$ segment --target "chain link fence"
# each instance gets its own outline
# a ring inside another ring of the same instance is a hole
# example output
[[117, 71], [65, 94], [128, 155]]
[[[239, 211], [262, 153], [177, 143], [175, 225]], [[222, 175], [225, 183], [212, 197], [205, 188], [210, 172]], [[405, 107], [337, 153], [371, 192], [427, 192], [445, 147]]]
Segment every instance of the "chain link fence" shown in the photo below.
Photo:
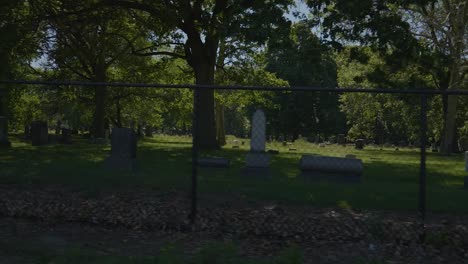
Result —
[[[82, 222], [107, 226], [124, 226], [132, 229], [203, 234], [216, 239], [246, 241], [249, 250], [266, 252], [295, 244], [304, 250], [304, 254], [324, 263], [340, 263], [344, 258], [356, 263], [393, 261], [403, 263], [466, 263], [468, 256], [467, 198], [465, 162], [463, 152], [467, 150], [462, 136], [457, 144], [457, 153], [446, 157], [439, 153], [443, 95], [458, 94], [460, 101], [466, 101], [467, 93], [463, 91], [332, 89], [308, 87], [256, 87], [58, 82], [8, 82], [15, 85], [9, 92], [11, 116], [0, 120], [4, 145], [0, 151], [0, 178], [3, 190], [0, 200], [0, 213], [5, 217], [22, 217], [52, 221]], [[100, 110], [96, 106], [94, 92], [106, 86], [105, 114], [99, 126], [95, 123]], [[207, 100], [200, 91], [213, 91], [214, 119], [205, 113]], [[208, 134], [217, 144], [208, 144]]]

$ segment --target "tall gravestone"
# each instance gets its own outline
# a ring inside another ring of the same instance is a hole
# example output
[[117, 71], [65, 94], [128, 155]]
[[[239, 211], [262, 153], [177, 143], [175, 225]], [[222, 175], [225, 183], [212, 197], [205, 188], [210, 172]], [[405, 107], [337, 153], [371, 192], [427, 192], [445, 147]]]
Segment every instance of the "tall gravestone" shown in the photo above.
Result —
[[127, 128], [113, 128], [111, 136], [111, 155], [106, 159], [105, 164], [106, 167], [112, 169], [128, 169], [135, 170], [136, 166], [137, 137], [133, 129]]
[[343, 134], [338, 134], [337, 139], [337, 144], [341, 145], [345, 145], [346, 143], [345, 139], [345, 135]]
[[11, 144], [8, 139], [8, 120], [6, 117], [0, 116], [0, 147], [10, 147], [11, 145]]
[[357, 139], [355, 142], [355, 149], [359, 149], [359, 150], [363, 149], [365, 144], [364, 139]]
[[[465, 171], [468, 172], [468, 151], [466, 151], [465, 154]], [[465, 176], [464, 179], [464, 188], [467, 189], [468, 189], [468, 176]]]
[[145, 129], [145, 136], [148, 137], [153, 137], [153, 133], [152, 128], [151, 126], [146, 126]]
[[71, 129], [63, 128], [61, 130], [60, 141], [59, 139], [60, 143], [65, 144], [72, 144], [72, 131]]
[[250, 150], [246, 157], [246, 165], [242, 172], [245, 174], [255, 176], [270, 176], [269, 163], [270, 159], [268, 155], [265, 151], [266, 143], [266, 119], [265, 115], [263, 111], [259, 109], [253, 115], [252, 120], [252, 124], [250, 146]]
[[60, 134], [62, 130], [62, 122], [59, 120], [57, 120], [56, 124], [55, 133], [56, 135], [60, 135]]
[[47, 122], [41, 121], [33, 121], [31, 124], [31, 133], [32, 145], [35, 146], [39, 146], [48, 144], [48, 126]]

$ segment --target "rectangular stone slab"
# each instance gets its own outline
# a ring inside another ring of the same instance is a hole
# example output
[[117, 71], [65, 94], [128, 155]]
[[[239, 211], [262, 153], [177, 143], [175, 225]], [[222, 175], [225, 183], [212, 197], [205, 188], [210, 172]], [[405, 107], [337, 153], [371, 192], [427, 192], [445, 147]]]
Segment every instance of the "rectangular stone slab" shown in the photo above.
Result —
[[132, 129], [128, 128], [114, 128], [112, 132], [111, 139], [111, 156], [131, 159], [136, 158], [137, 144], [137, 140], [136, 135]]
[[35, 146], [39, 146], [48, 144], [48, 127], [47, 122], [39, 121], [35, 121], [31, 123], [31, 131], [32, 145]]
[[362, 175], [363, 165], [362, 160], [358, 159], [354, 159], [334, 157], [329, 157], [314, 155], [302, 155], [300, 162], [300, 171], [313, 171], [335, 173], [349, 173], [358, 175]]
[[221, 168], [225, 168], [229, 167], [230, 163], [230, 160], [226, 158], [220, 157], [204, 157], [198, 159], [198, 165], [201, 167], [208, 167]]

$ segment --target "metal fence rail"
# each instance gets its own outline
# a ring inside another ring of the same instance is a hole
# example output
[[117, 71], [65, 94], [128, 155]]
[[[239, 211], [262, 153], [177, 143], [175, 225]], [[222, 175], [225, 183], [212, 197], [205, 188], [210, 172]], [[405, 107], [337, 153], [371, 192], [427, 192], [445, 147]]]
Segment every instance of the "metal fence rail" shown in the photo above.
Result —
[[[297, 86], [285, 87], [257, 86], [243, 86], [229, 85], [225, 86], [215, 85], [173, 84], [120, 83], [106, 82], [59, 81], [22, 80], [0, 80], [0, 85], [24, 85], [38, 87], [43, 86], [62, 87], [60, 86], [96, 87], [101, 86], [121, 88], [129, 87], [149, 89], [151, 88], [174, 89], [189, 89], [194, 91], [193, 108], [192, 131], [191, 167], [190, 210], [189, 218], [192, 224], [196, 223], [198, 212], [198, 187], [199, 166], [198, 161], [201, 156], [199, 146], [199, 141], [198, 128], [201, 117], [198, 104], [199, 104], [200, 90], [205, 89], [220, 90], [243, 91], [295, 92], [314, 93], [318, 92], [339, 94], [354, 93], [383, 94], [404, 95], [420, 96], [420, 116], [419, 120], [420, 132], [420, 147], [418, 203], [414, 208], [418, 210], [420, 217], [420, 228], [422, 231], [422, 239], [424, 239], [424, 228], [426, 220], [427, 208], [426, 202], [427, 198], [427, 178], [426, 157], [427, 141], [428, 119], [427, 115], [428, 111], [428, 97], [432, 96], [463, 95], [468, 95], [468, 90], [439, 90], [417, 89], [374, 89], [352, 88], [337, 88], [333, 89], [329, 88]], [[0, 89], [0, 97], [1, 93], [2, 89]]]

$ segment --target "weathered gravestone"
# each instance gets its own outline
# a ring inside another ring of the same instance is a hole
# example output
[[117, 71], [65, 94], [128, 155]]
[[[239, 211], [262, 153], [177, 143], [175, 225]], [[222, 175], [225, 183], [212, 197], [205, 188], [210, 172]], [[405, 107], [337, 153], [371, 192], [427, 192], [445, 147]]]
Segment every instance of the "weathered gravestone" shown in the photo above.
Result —
[[0, 116], [0, 147], [10, 147], [11, 145], [11, 144], [8, 139], [8, 120], [6, 117]]
[[300, 164], [301, 176], [307, 181], [327, 181], [350, 182], [359, 182], [362, 174], [363, 168], [362, 160], [352, 157], [348, 158], [330, 157], [315, 155], [304, 155], [301, 157]]
[[318, 144], [322, 142], [321, 139], [320, 135], [316, 135], [315, 139], [315, 143]]
[[266, 141], [266, 119], [265, 115], [263, 111], [259, 109], [253, 115], [252, 120], [252, 124], [250, 146], [250, 151], [246, 157], [246, 165], [243, 170], [243, 174], [246, 175], [266, 177], [269, 177], [271, 173], [270, 174], [269, 165], [270, 159], [268, 155], [265, 151]]
[[[468, 172], [468, 151], [466, 151], [465, 154], [465, 171]], [[467, 189], [468, 189], [468, 176], [465, 176], [464, 179], [464, 188]]]
[[465, 154], [465, 171], [468, 172], [468, 151], [466, 151]]
[[461, 137], [458, 141], [458, 146], [461, 151], [468, 151], [468, 137]]
[[438, 152], [438, 147], [436, 143], [432, 143], [431, 146], [431, 151], [434, 152]]
[[31, 126], [29, 125], [25, 125], [24, 128], [24, 140], [27, 141], [31, 139]]
[[61, 134], [59, 142], [63, 144], [72, 144], [72, 131], [71, 129], [63, 128], [61, 130]]
[[41, 121], [33, 121], [31, 124], [31, 133], [32, 145], [35, 146], [39, 146], [48, 144], [48, 127], [47, 122]]
[[145, 136], [148, 137], [153, 137], [153, 133], [152, 128], [151, 126], [146, 126], [145, 129]]
[[357, 139], [355, 142], [355, 148], [358, 149], [363, 149], [365, 144], [365, 143], [364, 139]]
[[113, 128], [111, 136], [111, 155], [105, 161], [105, 167], [111, 169], [127, 169], [136, 170], [136, 160], [137, 142], [137, 138], [135, 133], [132, 129], [128, 128]]
[[343, 134], [338, 134], [337, 139], [337, 144], [341, 145], [345, 145], [346, 144], [345, 135]]
[[57, 120], [55, 130], [55, 134], [58, 135], [60, 134], [62, 126], [62, 124], [61, 120]]

